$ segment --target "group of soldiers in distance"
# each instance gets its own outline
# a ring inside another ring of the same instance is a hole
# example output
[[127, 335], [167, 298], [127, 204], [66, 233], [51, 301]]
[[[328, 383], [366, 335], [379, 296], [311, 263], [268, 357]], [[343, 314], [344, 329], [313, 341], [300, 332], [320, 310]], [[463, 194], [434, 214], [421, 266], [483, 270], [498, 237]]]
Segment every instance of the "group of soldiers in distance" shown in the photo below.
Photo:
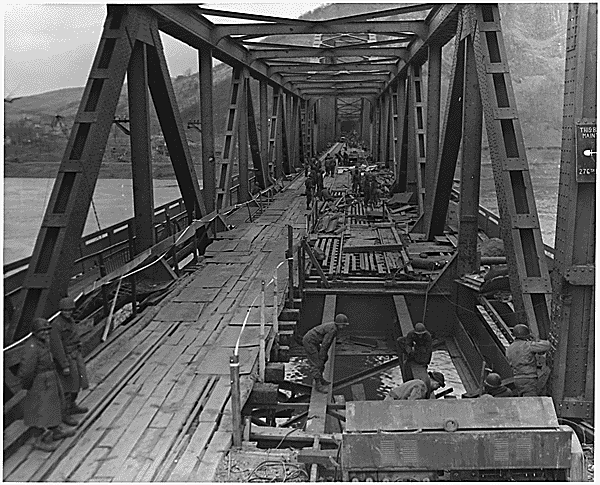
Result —
[[[304, 168], [306, 196], [306, 209], [310, 210], [313, 201], [315, 197], [324, 201], [331, 201], [333, 198], [329, 192], [323, 185], [324, 177], [335, 175], [336, 166], [348, 166], [350, 162], [348, 153], [344, 148], [333, 156], [327, 156], [323, 163], [314, 158], [304, 163]], [[362, 173], [358, 160], [351, 172], [352, 193], [357, 197], [362, 196], [364, 200], [365, 207], [372, 209], [379, 206], [381, 193], [381, 190], [374, 174], [370, 172]]]
[[[513, 329], [514, 340], [507, 349], [506, 356], [513, 372], [514, 391], [504, 385], [500, 375], [491, 371], [484, 379], [479, 397], [528, 397], [544, 395], [546, 385], [550, 371], [541, 356], [550, 349], [550, 341], [534, 339], [526, 325], [518, 324]], [[407, 335], [399, 338], [397, 342], [399, 353], [403, 356], [405, 376], [415, 375], [420, 377], [412, 377], [390, 391], [384, 400], [405, 400], [436, 399], [434, 391], [446, 387], [445, 376], [441, 372], [427, 370], [433, 355], [433, 337], [422, 322], [418, 322]], [[335, 338], [349, 326], [348, 316], [340, 312], [335, 318], [334, 322], [325, 322], [310, 329], [302, 338], [302, 343], [305, 350], [309, 366], [309, 376], [313, 378], [315, 390], [321, 393], [327, 393], [330, 382], [325, 379], [323, 375], [330, 348]]]
[[44, 451], [54, 451], [58, 445], [57, 441], [76, 435], [74, 428], [80, 423], [72, 415], [87, 413], [88, 409], [76, 403], [79, 390], [89, 388], [86, 368], [81, 349], [82, 344], [73, 315], [75, 304], [72, 298], [67, 297], [60, 300], [59, 304], [60, 314], [50, 322], [43, 318], [36, 318], [32, 323], [32, 334], [26, 341], [18, 372], [22, 387], [27, 390], [23, 405], [24, 421], [25, 426], [36, 428], [34, 447]]

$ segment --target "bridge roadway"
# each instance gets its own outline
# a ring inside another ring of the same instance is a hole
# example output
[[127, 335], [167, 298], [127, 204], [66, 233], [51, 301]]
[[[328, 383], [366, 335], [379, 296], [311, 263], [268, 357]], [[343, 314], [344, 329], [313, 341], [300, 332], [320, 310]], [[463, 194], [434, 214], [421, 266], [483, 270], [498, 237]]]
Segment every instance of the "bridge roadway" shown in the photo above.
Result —
[[[231, 444], [231, 424], [229, 370], [229, 359], [249, 306], [254, 306], [241, 342], [240, 357], [242, 381], [242, 403], [247, 399], [258, 367], [259, 313], [261, 280], [269, 281], [279, 263], [285, 260], [284, 250], [287, 246], [287, 225], [292, 224], [295, 238], [305, 229], [304, 176], [298, 176], [284, 191], [277, 194], [266, 211], [251, 223], [242, 221], [248, 215], [243, 208], [227, 221], [237, 227], [231, 231], [218, 234], [219, 239], [210, 246], [199, 269], [180, 279], [162, 303], [148, 309], [133, 323], [119, 330], [120, 334], [95, 351], [88, 360], [91, 388], [81, 393], [82, 403], [91, 409], [82, 419], [75, 436], [62, 441], [58, 449], [51, 453], [32, 449], [32, 437], [4, 462], [4, 481], [211, 481], [220, 460]], [[286, 282], [287, 265], [281, 265], [279, 279]], [[266, 304], [273, 305], [272, 284], [267, 291]]]

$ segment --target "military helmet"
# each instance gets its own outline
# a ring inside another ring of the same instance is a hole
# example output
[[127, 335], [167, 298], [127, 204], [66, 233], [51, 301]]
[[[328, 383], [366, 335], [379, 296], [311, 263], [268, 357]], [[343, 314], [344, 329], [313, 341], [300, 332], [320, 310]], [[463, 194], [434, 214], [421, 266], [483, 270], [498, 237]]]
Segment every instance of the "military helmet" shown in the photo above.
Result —
[[423, 334], [427, 332], [426, 328], [423, 323], [419, 322], [415, 324], [414, 331], [417, 334]]
[[445, 379], [444, 375], [440, 372], [436, 371], [431, 371], [433, 372], [428, 372], [429, 377], [439, 383], [441, 387], [445, 387]]
[[75, 303], [72, 297], [63, 297], [59, 302], [59, 309], [62, 310], [73, 310], [75, 307]]
[[342, 313], [338, 314], [337, 314], [335, 318], [335, 323], [338, 324], [349, 324], [348, 319], [346, 315]]
[[484, 384], [491, 388], [497, 388], [501, 386], [501, 378], [499, 374], [495, 373], [490, 373], [485, 379]]
[[518, 324], [512, 329], [513, 335], [517, 338], [525, 338], [530, 336], [530, 332], [528, 326], [527, 326], [523, 324]]
[[44, 330], [50, 330], [51, 326], [48, 320], [44, 318], [38, 317], [33, 320], [32, 325], [32, 331], [33, 333], [37, 333]]

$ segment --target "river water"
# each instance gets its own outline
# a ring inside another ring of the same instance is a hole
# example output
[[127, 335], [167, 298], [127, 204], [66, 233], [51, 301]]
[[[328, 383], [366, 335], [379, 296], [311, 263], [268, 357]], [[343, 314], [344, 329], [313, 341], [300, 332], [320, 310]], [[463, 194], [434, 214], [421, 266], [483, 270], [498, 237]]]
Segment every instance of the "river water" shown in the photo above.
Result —
[[[4, 264], [29, 256], [32, 252], [54, 180], [50, 179], [18, 178], [6, 178], [4, 184]], [[528, 150], [527, 155], [543, 239], [546, 244], [554, 245], [555, 226], [560, 158], [560, 149], [548, 150]], [[96, 185], [94, 200], [95, 211], [90, 209], [84, 233], [89, 233], [108, 226], [133, 216], [132, 183], [131, 179], [99, 179]], [[381, 399], [392, 388], [402, 382], [399, 369], [392, 369], [364, 382], [365, 392], [368, 399]], [[454, 395], [459, 397], [465, 390], [447, 352], [440, 350], [434, 352], [430, 369], [442, 371], [446, 377], [447, 385], [454, 388]], [[489, 153], [484, 151], [481, 175], [480, 203], [497, 213], [497, 204]], [[336, 380], [352, 374], [366, 367], [380, 364], [390, 357], [382, 356], [356, 356], [346, 364], [336, 365]], [[162, 205], [181, 196], [176, 180], [154, 180], [155, 206]], [[306, 360], [295, 356], [286, 367], [286, 374], [289, 379], [306, 382]], [[352, 399], [349, 388], [341, 391], [348, 400]]]

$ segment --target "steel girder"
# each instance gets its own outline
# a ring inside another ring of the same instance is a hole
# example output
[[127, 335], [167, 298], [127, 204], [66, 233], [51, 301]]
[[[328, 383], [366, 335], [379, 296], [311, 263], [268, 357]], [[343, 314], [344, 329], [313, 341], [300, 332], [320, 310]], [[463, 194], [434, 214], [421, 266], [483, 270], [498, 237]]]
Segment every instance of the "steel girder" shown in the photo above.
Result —
[[424, 189], [423, 185], [424, 173], [424, 167], [426, 160], [426, 133], [425, 116], [426, 104], [422, 85], [421, 70], [421, 66], [417, 65], [412, 65], [408, 75], [409, 87], [408, 145], [407, 164], [407, 190], [413, 193], [419, 208], [419, 214], [423, 214], [424, 208]]
[[218, 162], [217, 175], [216, 197], [215, 208], [222, 209], [230, 204], [230, 193], [232, 173], [232, 167], [238, 133], [238, 123], [240, 102], [243, 96], [243, 90], [242, 67], [238, 66], [233, 68], [232, 72], [231, 83], [228, 100], [229, 104], [227, 112], [223, 147], [222, 154]]
[[200, 112], [202, 127], [202, 141], [203, 193], [207, 211], [211, 212], [216, 209], [215, 203], [216, 199], [216, 165], [215, 148], [214, 127], [213, 94], [212, 49], [206, 48], [198, 51], [199, 67], [200, 107]]
[[363, 22], [357, 21], [334, 24], [318, 21], [313, 21], [305, 25], [282, 25], [278, 23], [264, 24], [233, 24], [216, 26], [211, 33], [211, 42], [216, 43], [225, 37], [233, 35], [257, 35], [261, 36], [278, 35], [290, 35], [324, 33], [370, 33], [386, 35], [395, 35], [401, 33], [413, 34], [421, 38], [427, 36], [427, 29], [424, 22], [419, 20], [406, 20], [404, 21], [371, 21]]
[[[109, 6], [100, 42], [51, 195], [23, 284], [22, 296], [13, 321], [8, 331], [7, 342], [28, 334], [33, 317], [48, 316], [57, 309], [59, 299], [67, 294], [74, 261], [78, 255], [80, 239], [83, 231], [126, 72], [129, 68], [136, 42], [145, 43], [148, 83], [176, 176], [190, 218], [201, 218], [205, 213], [205, 208], [190, 155], [164, 56], [156, 20], [143, 8], [127, 6]], [[139, 120], [145, 116], [142, 109]]]
[[479, 262], [477, 256], [478, 222], [480, 187], [481, 155], [483, 112], [471, 34], [466, 42], [466, 48], [463, 110], [463, 128], [459, 211], [459, 231], [457, 249], [457, 276], [478, 272], [479, 268]]
[[525, 148], [521, 131], [503, 39], [498, 8], [495, 3], [482, 6], [465, 6], [465, 21], [475, 25], [473, 41], [478, 77], [482, 100], [500, 216], [502, 233], [509, 270], [510, 285], [518, 321], [528, 323], [533, 334], [544, 338], [548, 335], [550, 323], [549, 310], [551, 287]]
[[397, 58], [404, 59], [406, 56], [406, 48], [378, 48], [370, 47], [366, 44], [359, 44], [351, 47], [344, 46], [342, 47], [298, 47], [283, 49], [260, 49], [250, 51], [250, 58], [251, 62], [259, 60], [270, 59], [285, 59], [315, 57], [347, 57], [362, 56], [388, 58]]
[[597, 93], [597, 4], [570, 4], [566, 42], [563, 126], [553, 275], [552, 319], [549, 337], [553, 345], [552, 358], [551, 393], [559, 416], [589, 419], [594, 418], [595, 272], [596, 157]]
[[[428, 240], [433, 240], [434, 236], [443, 234], [455, 170], [462, 137], [463, 95], [465, 51], [465, 39], [461, 40], [461, 21], [459, 20], [455, 42], [450, 84], [446, 106], [440, 151], [435, 159], [429, 158], [429, 166], [427, 170], [430, 174], [429, 183], [425, 196], [425, 208], [422, 233], [424, 232]], [[439, 99], [435, 102], [439, 107]]]

